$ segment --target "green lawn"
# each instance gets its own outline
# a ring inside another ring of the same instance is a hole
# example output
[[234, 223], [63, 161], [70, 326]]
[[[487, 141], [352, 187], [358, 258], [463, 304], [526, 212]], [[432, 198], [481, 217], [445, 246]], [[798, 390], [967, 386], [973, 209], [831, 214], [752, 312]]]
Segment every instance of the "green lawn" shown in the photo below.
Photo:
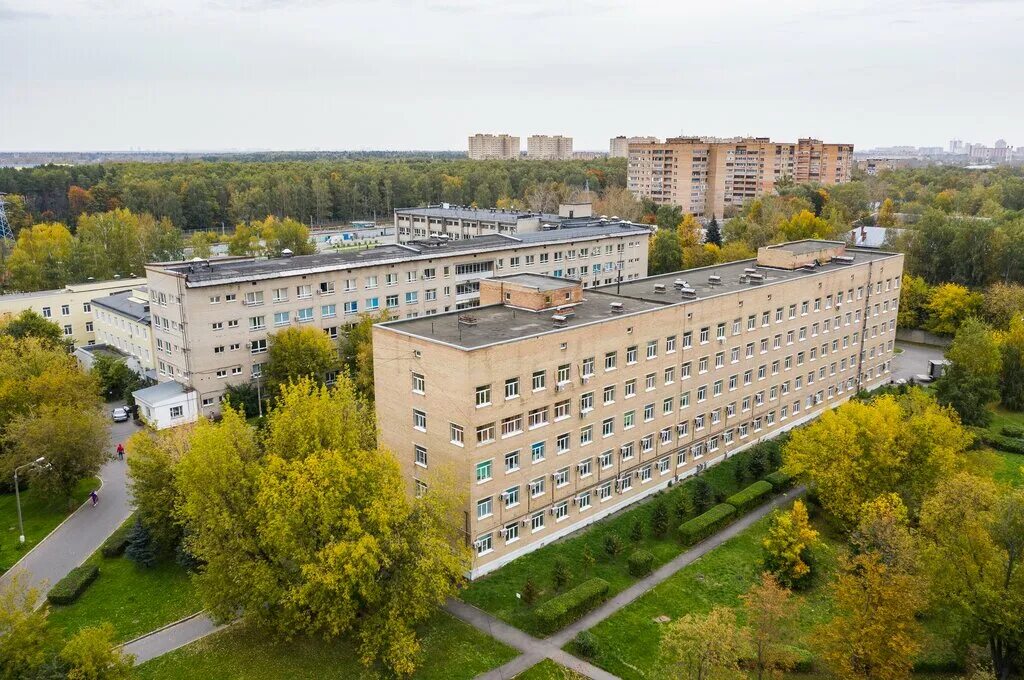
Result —
[[[637, 580], [627, 572], [626, 559], [637, 548], [646, 549], [655, 555], [657, 567], [683, 552], [684, 547], [677, 538], [675, 529], [693, 513], [681, 518], [675, 510], [688, 497], [695, 481], [691, 479], [626, 510], [593, 525], [578, 533], [523, 556], [485, 577], [472, 582], [460, 596], [465, 601], [484, 610], [521, 629], [536, 634], [540, 632], [533, 615], [536, 606], [556, 593], [551, 576], [556, 559], [564, 559], [571, 567], [572, 576], [567, 588], [595, 575], [607, 580], [611, 587], [609, 596], [623, 590]], [[735, 478], [735, 468], [752, 455], [752, 450], [747, 450], [711, 468], [703, 475], [723, 499], [754, 480], [747, 479], [742, 485]], [[651, 518], [654, 506], [658, 502], [666, 502], [670, 511], [669, 531], [663, 538], [653, 537], [651, 530]], [[529, 576], [542, 593], [531, 607], [515, 597]], [[604, 538], [611, 533], [618, 533], [626, 547], [622, 553], [612, 559], [604, 552]], [[582, 556], [587, 547], [597, 560], [590, 570], [582, 568]], [[639, 541], [630, 539], [631, 528], [638, 521], [644, 526], [644, 538]]]
[[1013, 486], [1024, 486], [1024, 455], [1017, 454], [1000, 451], [991, 451], [996, 457], [997, 463], [993, 473], [994, 478], [1001, 483], [1009, 484]]
[[1015, 412], [1007, 410], [998, 405], [993, 409], [993, 416], [988, 428], [993, 434], [1000, 434], [1003, 427], [1010, 426], [1024, 428], [1024, 412]]
[[[288, 643], [271, 641], [264, 635], [238, 625], [146, 663], [135, 669], [133, 676], [141, 680], [190, 680], [194, 678], [215, 678], [219, 680], [265, 680], [269, 678], [328, 678], [369, 680], [384, 677], [379, 671], [369, 670], [359, 664], [355, 646], [347, 640], [328, 643], [318, 640], [305, 639]], [[420, 680], [468, 680], [517, 656], [516, 651], [440, 611], [423, 629], [420, 670], [413, 676]]]
[[16, 498], [14, 493], [0, 495], [0, 573], [9, 569], [27, 552], [59, 525], [70, 513], [84, 502], [91, 491], [99, 487], [99, 480], [93, 476], [79, 482], [73, 494], [71, 505], [64, 501], [49, 502], [30, 488], [21, 490], [21, 504], [26, 540], [24, 546], [20, 546], [18, 540], [19, 536], [16, 503]]
[[560, 665], [550, 659], [544, 659], [544, 660], [520, 674], [515, 676], [515, 680], [581, 680], [585, 677]]
[[[704, 613], [718, 605], [735, 607], [743, 621], [741, 596], [757, 579], [761, 571], [762, 541], [770, 520], [765, 517], [747, 530], [682, 570], [642, 597], [590, 631], [599, 639], [599, 657], [591, 661], [622, 678], [659, 678], [667, 675], [659, 663], [658, 652], [661, 625], [653, 620], [665, 614], [674, 620], [689, 613]], [[842, 536], [819, 516], [813, 520], [824, 542], [816, 554], [816, 576], [809, 590], [798, 594], [799, 602], [793, 645], [805, 659], [814, 657], [807, 642], [811, 630], [832, 617], [833, 612], [828, 586], [843, 544]], [[946, 621], [939, 614], [924, 618], [925, 647], [920, 660], [941, 663], [956, 659], [956, 652], [947, 640]]]
[[76, 602], [67, 606], [50, 606], [48, 617], [54, 629], [63, 631], [65, 638], [83, 627], [109, 622], [115, 627], [117, 641], [126, 641], [201, 610], [202, 605], [188, 574], [170, 558], [150, 568], [139, 567], [125, 557], [104, 558], [97, 551], [87, 562], [98, 564], [100, 575]]

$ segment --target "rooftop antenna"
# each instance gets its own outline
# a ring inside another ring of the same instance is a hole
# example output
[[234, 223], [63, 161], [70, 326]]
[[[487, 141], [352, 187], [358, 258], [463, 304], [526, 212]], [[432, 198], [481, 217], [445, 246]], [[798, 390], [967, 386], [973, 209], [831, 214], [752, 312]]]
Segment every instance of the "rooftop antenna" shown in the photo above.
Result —
[[0, 192], [0, 239], [14, 241], [14, 235], [6, 214], [4, 196], [7, 194]]

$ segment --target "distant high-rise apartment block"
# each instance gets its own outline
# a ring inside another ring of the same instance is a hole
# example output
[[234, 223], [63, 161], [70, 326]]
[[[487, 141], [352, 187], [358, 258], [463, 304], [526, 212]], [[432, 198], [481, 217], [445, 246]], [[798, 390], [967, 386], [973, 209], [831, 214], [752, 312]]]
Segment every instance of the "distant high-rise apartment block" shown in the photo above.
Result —
[[520, 137], [504, 134], [483, 134], [479, 133], [468, 137], [468, 158], [475, 160], [505, 160], [518, 158], [520, 154]]
[[747, 202], [774, 190], [776, 182], [786, 178], [796, 182], [815, 182], [832, 185], [849, 181], [853, 162], [853, 144], [828, 144], [816, 139], [801, 139], [796, 143], [776, 143], [767, 138], [736, 138], [727, 140], [703, 137], [678, 137], [659, 142], [629, 144], [627, 186], [637, 196], [650, 199], [657, 204], [675, 205], [699, 218], [722, 218], [738, 209]]
[[527, 158], [535, 160], [567, 160], [573, 158], [573, 137], [558, 135], [530, 135], [527, 141]]
[[622, 135], [610, 138], [609, 153], [609, 157], [615, 158], [618, 157], [626, 158], [629, 154], [629, 144], [650, 143], [659, 143], [659, 138], [651, 136], [640, 136], [628, 137]]

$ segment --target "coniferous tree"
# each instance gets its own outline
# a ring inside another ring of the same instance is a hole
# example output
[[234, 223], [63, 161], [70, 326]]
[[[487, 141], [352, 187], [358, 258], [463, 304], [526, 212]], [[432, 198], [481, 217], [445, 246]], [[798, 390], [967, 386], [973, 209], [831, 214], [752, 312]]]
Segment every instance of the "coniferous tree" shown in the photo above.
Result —
[[156, 553], [151, 534], [139, 518], [135, 523], [129, 535], [125, 553], [126, 557], [140, 566], [149, 568], [156, 564]]

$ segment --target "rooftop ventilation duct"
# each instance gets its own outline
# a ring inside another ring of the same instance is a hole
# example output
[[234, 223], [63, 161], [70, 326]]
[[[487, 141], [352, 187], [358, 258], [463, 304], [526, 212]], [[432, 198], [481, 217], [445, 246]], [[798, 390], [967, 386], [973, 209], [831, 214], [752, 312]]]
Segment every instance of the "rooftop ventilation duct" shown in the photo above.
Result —
[[551, 317], [554, 327], [565, 327], [568, 322], [568, 317], [564, 314], [555, 314]]
[[721, 285], [721, 277], [718, 275], [709, 275], [708, 280], [709, 285]]
[[657, 294], [664, 294], [666, 291], [666, 286], [663, 284], [654, 284], [654, 292]]
[[289, 258], [292, 257], [293, 253], [294, 252], [290, 249], [286, 248], [281, 251], [281, 257], [285, 258]]
[[614, 314], [619, 314], [623, 313], [624, 309], [623, 303], [619, 302], [611, 302], [610, 305], [611, 312]]
[[697, 293], [695, 289], [688, 287], [684, 287], [679, 290], [683, 299], [697, 299]]

